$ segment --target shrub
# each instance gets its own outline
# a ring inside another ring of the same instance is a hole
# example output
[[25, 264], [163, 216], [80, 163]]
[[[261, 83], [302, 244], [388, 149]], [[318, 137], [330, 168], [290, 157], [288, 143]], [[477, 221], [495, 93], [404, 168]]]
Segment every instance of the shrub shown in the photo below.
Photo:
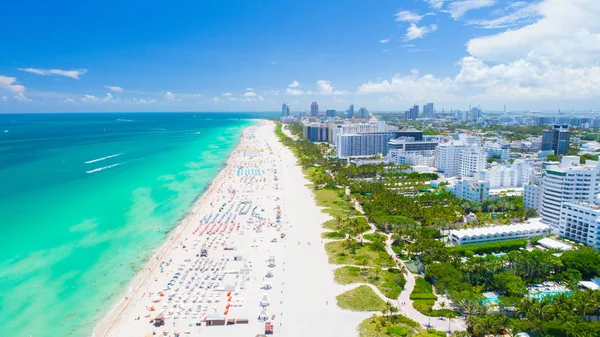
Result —
[[473, 252], [475, 254], [486, 254], [502, 252], [506, 252], [516, 250], [523, 248], [527, 245], [527, 239], [519, 239], [517, 240], [502, 241], [496, 242], [492, 242], [480, 244], [473, 244], [458, 246], [451, 247], [450, 250], [459, 254], [462, 256], [467, 256], [466, 252], [469, 251]]

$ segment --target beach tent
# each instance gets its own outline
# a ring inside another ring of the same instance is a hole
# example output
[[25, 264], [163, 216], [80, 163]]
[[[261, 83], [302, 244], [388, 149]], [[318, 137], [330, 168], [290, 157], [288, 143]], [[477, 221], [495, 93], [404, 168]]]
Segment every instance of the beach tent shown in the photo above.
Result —
[[262, 287], [262, 289], [267, 290], [272, 288], [272, 284], [269, 282], [265, 282]]
[[260, 302], [260, 305], [264, 307], [268, 306], [269, 304], [269, 302], [267, 294], [265, 293], [262, 298]]
[[258, 320], [265, 321], [269, 319], [269, 317], [266, 308], [263, 308], [260, 313], [258, 317]]

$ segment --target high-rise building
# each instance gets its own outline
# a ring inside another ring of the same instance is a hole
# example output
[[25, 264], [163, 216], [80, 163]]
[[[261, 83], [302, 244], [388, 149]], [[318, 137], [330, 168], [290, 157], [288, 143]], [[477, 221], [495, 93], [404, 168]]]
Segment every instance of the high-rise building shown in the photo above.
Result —
[[597, 162], [591, 162], [591, 164], [580, 165], [580, 157], [576, 156], [563, 156], [559, 165], [554, 165], [548, 166], [542, 180], [542, 191], [539, 214], [544, 222], [558, 229], [560, 217], [561, 204], [564, 202], [581, 201], [596, 202], [600, 189], [600, 169]]
[[434, 116], [434, 103], [427, 103], [427, 104], [423, 106], [423, 117], [426, 118], [433, 118]]
[[418, 118], [419, 110], [419, 106], [417, 105], [415, 105], [407, 111], [405, 113], [405, 120], [415, 120]]
[[600, 208], [597, 204], [586, 202], [566, 202], [561, 205], [560, 211], [559, 230], [559, 236], [600, 249]]
[[555, 155], [564, 155], [568, 153], [569, 149], [570, 135], [569, 126], [565, 124], [566, 125], [561, 125], [555, 124], [552, 129], [544, 131], [542, 137], [541, 151], [553, 151]]
[[461, 179], [447, 186], [448, 190], [458, 197], [477, 202], [482, 202], [489, 197], [489, 190], [490, 192], [489, 182], [480, 180], [473, 178], [464, 178], [466, 179]]
[[318, 117], [319, 113], [319, 109], [318, 104], [317, 102], [312, 102], [311, 107], [311, 116], [314, 117]]
[[328, 109], [327, 111], [326, 109], [326, 117], [335, 117], [336, 115], [336, 110], [332, 109]]
[[330, 126], [325, 124], [313, 123], [304, 125], [304, 130], [303, 134], [304, 138], [312, 142], [329, 142], [329, 130]]
[[282, 116], [289, 116], [290, 114], [290, 107], [288, 103], [283, 103], [282, 106]]
[[349, 107], [349, 109], [347, 111], [347, 116], [344, 117], [348, 118], [352, 118], [354, 115], [354, 106], [352, 103]]
[[485, 153], [477, 147], [472, 147], [461, 153], [460, 160], [460, 177], [473, 177], [479, 174], [479, 172], [485, 168]]
[[369, 157], [377, 155], [387, 155], [388, 142], [392, 139], [397, 137], [397, 132], [377, 132], [373, 133], [349, 134], [339, 134], [337, 144], [337, 158], [346, 159], [350, 157]]
[[460, 165], [462, 153], [468, 151], [472, 146], [462, 143], [456, 144], [440, 144], [436, 149], [435, 160], [436, 158], [436, 168], [441, 172], [447, 177], [452, 177], [460, 175], [461, 169], [461, 165]]
[[368, 117], [368, 111], [366, 107], [361, 107], [359, 110], [359, 117], [364, 119]]

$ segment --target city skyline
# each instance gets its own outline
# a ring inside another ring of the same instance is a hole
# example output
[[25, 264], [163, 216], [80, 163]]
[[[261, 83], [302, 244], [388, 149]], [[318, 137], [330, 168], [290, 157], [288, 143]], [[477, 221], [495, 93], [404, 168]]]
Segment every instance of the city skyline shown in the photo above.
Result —
[[[4, 39], [0, 65], [0, 112], [191, 111], [278, 111], [282, 102], [288, 102], [294, 110], [318, 100], [323, 109], [339, 109], [351, 105], [368, 107], [370, 111], [402, 111], [415, 104], [435, 103], [436, 110], [464, 109], [471, 104], [489, 111], [502, 111], [505, 103], [512, 110], [586, 111], [599, 109], [600, 65], [594, 55], [599, 46], [600, 25], [593, 19], [600, 11], [600, 4], [585, 0], [563, 1], [555, 0], [517, 1], [413, 0], [376, 6], [358, 1], [348, 1], [342, 8], [336, 3], [312, 2], [271, 4], [256, 6], [231, 6], [227, 3], [183, 2], [172, 8], [150, 4], [135, 7], [137, 15], [128, 17], [113, 9], [116, 5], [125, 13], [129, 5], [109, 1], [106, 6], [89, 13], [77, 3], [39, 4], [25, 11], [24, 4], [7, 3], [7, 12], [14, 13], [0, 24], [7, 31], [16, 31]], [[312, 16], [318, 25], [303, 25], [299, 22], [308, 16]], [[270, 20], [255, 20], [259, 16]]]

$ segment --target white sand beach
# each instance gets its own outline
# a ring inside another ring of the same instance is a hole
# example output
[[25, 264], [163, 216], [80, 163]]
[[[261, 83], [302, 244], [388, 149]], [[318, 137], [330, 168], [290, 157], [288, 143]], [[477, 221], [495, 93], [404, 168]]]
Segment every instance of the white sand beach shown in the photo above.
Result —
[[[357, 336], [356, 327], [370, 313], [358, 313], [340, 310], [335, 303], [335, 296], [344, 291], [345, 287], [335, 284], [321, 238], [321, 224], [329, 218], [317, 206], [293, 154], [277, 141], [272, 122], [263, 122], [245, 130], [240, 143], [224, 168], [167, 241], [139, 273], [122, 299], [97, 325], [94, 336], [181, 336], [254, 336], [265, 333], [266, 322], [272, 324], [275, 336]], [[157, 324], [157, 317], [164, 319], [164, 324]], [[200, 256], [204, 248], [207, 256]]]

